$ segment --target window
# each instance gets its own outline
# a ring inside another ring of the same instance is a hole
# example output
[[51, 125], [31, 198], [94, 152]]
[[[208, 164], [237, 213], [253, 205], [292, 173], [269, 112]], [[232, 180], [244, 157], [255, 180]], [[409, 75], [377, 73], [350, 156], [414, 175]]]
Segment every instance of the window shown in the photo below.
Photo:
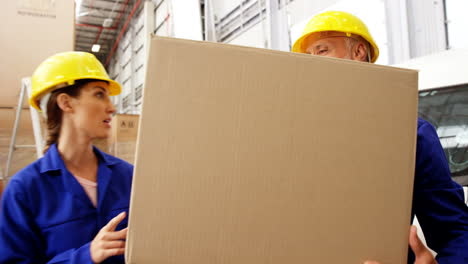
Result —
[[445, 10], [446, 12], [448, 45], [449, 49], [452, 48], [468, 48], [467, 25], [468, 27], [468, 17], [466, 13], [468, 9], [468, 0], [445, 0]]
[[419, 113], [422, 118], [433, 124], [436, 128], [448, 162], [451, 170], [452, 178], [461, 185], [468, 186], [468, 103], [468, 84], [451, 87], [421, 91], [419, 94]]

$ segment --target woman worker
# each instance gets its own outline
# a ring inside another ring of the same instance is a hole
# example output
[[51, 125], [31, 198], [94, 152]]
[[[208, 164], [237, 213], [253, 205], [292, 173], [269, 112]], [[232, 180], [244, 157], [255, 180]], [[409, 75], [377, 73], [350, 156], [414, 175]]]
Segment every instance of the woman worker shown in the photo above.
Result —
[[92, 139], [107, 138], [110, 134], [112, 117], [116, 110], [109, 97], [121, 93], [121, 85], [110, 79], [101, 63], [91, 54], [83, 52], [64, 52], [52, 56], [39, 65], [32, 77], [32, 95], [29, 102], [34, 107], [43, 112], [47, 120], [48, 135], [44, 157], [34, 162], [13, 176], [3, 195], [0, 211], [0, 263], [124, 263], [123, 256], [127, 231], [126, 215], [128, 211], [133, 169], [129, 163], [107, 154], [92, 146]]

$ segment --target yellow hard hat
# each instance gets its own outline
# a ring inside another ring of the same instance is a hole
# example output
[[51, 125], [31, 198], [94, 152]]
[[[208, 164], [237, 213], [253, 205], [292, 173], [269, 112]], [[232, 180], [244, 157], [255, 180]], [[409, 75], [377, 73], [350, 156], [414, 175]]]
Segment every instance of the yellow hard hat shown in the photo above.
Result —
[[308, 22], [300, 38], [296, 40], [292, 48], [292, 52], [306, 53], [306, 47], [304, 47], [304, 41], [313, 34], [321, 32], [340, 32], [349, 37], [356, 35], [361, 37], [367, 41], [370, 45], [371, 58], [371, 62], [375, 62], [379, 55], [379, 49], [369, 32], [367, 26], [358, 18], [350, 13], [339, 11], [329, 11], [322, 13], [315, 16]]
[[32, 92], [29, 100], [29, 104], [40, 111], [39, 100], [45, 95], [55, 90], [74, 84], [76, 80], [85, 79], [92, 79], [105, 81], [109, 83], [109, 93], [111, 96], [120, 94], [122, 89], [120, 84], [110, 79], [104, 67], [93, 54], [85, 52], [65, 52], [56, 54], [48, 58], [38, 66], [32, 76]]

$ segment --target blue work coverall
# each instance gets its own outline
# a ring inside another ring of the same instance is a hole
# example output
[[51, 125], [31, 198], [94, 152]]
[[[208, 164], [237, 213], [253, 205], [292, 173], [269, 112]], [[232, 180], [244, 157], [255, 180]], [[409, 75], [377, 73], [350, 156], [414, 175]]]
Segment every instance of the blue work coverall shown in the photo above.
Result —
[[[66, 168], [54, 143], [49, 149], [44, 157], [31, 164], [12, 177], [3, 195], [0, 214], [0, 263], [93, 263], [90, 254], [90, 243], [102, 227], [106, 225], [112, 218], [124, 211], [128, 212], [133, 170], [133, 165], [93, 148], [98, 159], [97, 188], [98, 206], [94, 207], [81, 185]], [[124, 263], [123, 255], [107, 259], [104, 263]], [[127, 227], [127, 218], [117, 226], [116, 231]]]
[[[468, 209], [464, 201], [464, 193], [462, 187], [452, 180], [447, 161], [444, 152], [437, 134], [433, 126], [422, 119], [418, 119], [417, 138], [416, 163], [413, 198], [412, 219], [416, 215], [424, 233], [428, 246], [438, 253], [436, 258], [439, 264], [459, 264], [468, 263]], [[410, 250], [408, 263], [414, 263], [414, 256]]]

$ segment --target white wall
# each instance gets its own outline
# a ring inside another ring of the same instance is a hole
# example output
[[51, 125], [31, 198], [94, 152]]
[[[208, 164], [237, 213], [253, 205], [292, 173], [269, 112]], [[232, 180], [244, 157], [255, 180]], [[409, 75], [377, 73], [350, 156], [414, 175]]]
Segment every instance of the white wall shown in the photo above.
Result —
[[156, 35], [161, 36], [172, 36], [173, 34], [172, 29], [173, 31], [172, 24], [172, 19], [173, 13], [172, 15], [171, 5], [170, 1], [162, 1], [160, 4], [158, 1], [158, 3], [154, 5], [159, 7], [158, 8], [155, 12], [154, 16], [154, 20], [155, 20], [153, 28], [153, 32], [158, 28]]
[[339, 0], [323, 0], [319, 1], [303, 0], [294, 0], [287, 6], [287, 10], [290, 15], [290, 21], [291, 25], [295, 25], [295, 24], [303, 22], [304, 20], [308, 20], [312, 16], [341, 1]]
[[[286, 14], [289, 19], [289, 26], [302, 22], [307, 19], [307, 20], [314, 14], [339, 1], [340, 0], [323, 0], [319, 1], [303, 0], [295, 0], [286, 6]], [[230, 44], [234, 44], [262, 48], [266, 48], [265, 41], [264, 42], [265, 36], [264, 30], [268, 30], [265, 24], [267, 20], [263, 20], [263, 22], [256, 25], [235, 38], [229, 41]], [[234, 1], [220, 0], [213, 1], [213, 11], [218, 19], [222, 18], [241, 2], [240, 0]], [[291, 41], [286, 39], [286, 43]], [[268, 42], [268, 36], [266, 36]], [[302, 33], [302, 28], [300, 30]]]
[[[294, 0], [287, 7], [291, 14], [291, 23], [294, 24], [307, 18], [310, 16], [310, 13], [317, 12], [339, 1], [340, 0], [322, 0], [318, 1], [314, 0]], [[238, 5], [241, 3], [241, 0], [212, 0], [213, 7], [213, 11], [217, 18], [220, 19], [234, 9]]]
[[141, 109], [141, 97], [144, 84], [146, 69], [146, 60], [148, 55], [148, 51], [150, 36], [154, 29], [154, 10], [155, 6], [154, 2], [149, 1], [145, 1], [143, 9], [133, 17], [127, 30], [123, 36], [113, 57], [110, 62], [108, 69], [111, 78], [114, 79], [121, 84], [123, 88], [121, 94], [112, 97], [113, 103], [116, 105], [118, 113], [139, 114]]
[[434, 54], [413, 59], [400, 64], [394, 65], [394, 66], [419, 70], [419, 90], [464, 84], [468, 84], [468, 69], [467, 65], [468, 57], [468, 48], [464, 48], [462, 49], [453, 49]]
[[411, 58], [414, 58], [436, 53], [446, 49], [445, 31], [444, 20], [444, 15], [443, 0], [433, 0], [429, 1], [425, 0], [412, 0], [407, 2], [406, 11], [407, 13], [410, 55]]
[[242, 34], [236, 38], [227, 43], [231, 44], [254, 47], [259, 48], [265, 48], [265, 40], [264, 27], [263, 23], [258, 23], [258, 24], [249, 29]]
[[[327, 10], [336, 10], [350, 12], [361, 18], [368, 26], [371, 33], [380, 49], [380, 55], [377, 64], [388, 64], [388, 55], [387, 36], [385, 16], [385, 5], [383, 0], [324, 0], [320, 1], [300, 0], [295, 0], [285, 7], [289, 22], [290, 35], [290, 39], [283, 40], [292, 44], [302, 33], [303, 29], [312, 16]], [[258, 24], [246, 31], [228, 43], [256, 47], [265, 48], [265, 35], [263, 31], [265, 27], [263, 23]], [[227, 8], [235, 6], [239, 2], [235, 1], [227, 3], [229, 1], [213, 1], [216, 7], [214, 12], [220, 19], [219, 12], [227, 13]]]
[[172, 0], [173, 23], [174, 37], [187, 39], [198, 40], [202, 40], [201, 12], [199, 0]]
[[226, 15], [242, 2], [240, 1], [242, 0], [213, 0], [209, 2], [213, 5], [213, 12], [218, 19], [219, 19]]
[[445, 0], [446, 2], [447, 13], [448, 25], [448, 36], [450, 48], [468, 48], [468, 38], [467, 34], [468, 22], [468, 17], [467, 13], [468, 9], [468, 0]]

